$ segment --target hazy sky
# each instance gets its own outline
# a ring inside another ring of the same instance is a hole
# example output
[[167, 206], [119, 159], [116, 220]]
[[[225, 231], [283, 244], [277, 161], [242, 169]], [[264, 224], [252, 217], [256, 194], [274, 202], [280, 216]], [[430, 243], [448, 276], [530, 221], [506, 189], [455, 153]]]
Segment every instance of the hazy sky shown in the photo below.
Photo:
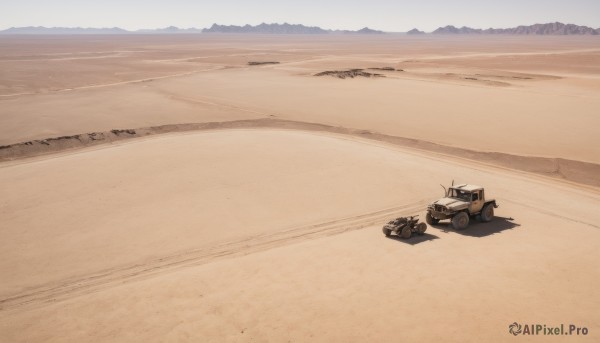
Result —
[[278, 22], [298, 23], [332, 29], [359, 29], [366, 26], [387, 31], [406, 31], [414, 27], [427, 31], [449, 24], [479, 28], [496, 27], [508, 27], [557, 21], [590, 26], [594, 28], [600, 27], [600, 0], [506, 0], [498, 1], [476, 0], [372, 0], [368, 1], [348, 0], [314, 0], [292, 1], [260, 0], [217, 0], [211, 1], [193, 0], [0, 0], [0, 29], [14, 26], [119, 27], [127, 29], [152, 28], [171, 26], [204, 28], [213, 24], [253, 24]]

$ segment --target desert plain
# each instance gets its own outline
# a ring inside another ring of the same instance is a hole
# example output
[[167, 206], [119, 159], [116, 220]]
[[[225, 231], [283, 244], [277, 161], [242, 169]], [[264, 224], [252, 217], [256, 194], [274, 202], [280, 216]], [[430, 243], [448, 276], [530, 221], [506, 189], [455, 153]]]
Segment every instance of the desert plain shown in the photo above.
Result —
[[[517, 340], [543, 340], [546, 336], [514, 337], [507, 331], [510, 323], [587, 327], [588, 335], [553, 337], [558, 341], [597, 341], [600, 334], [600, 134], [600, 38], [595, 36], [545, 36], [269, 35], [194, 34], [176, 35], [0, 36], [0, 342], [184, 341], [211, 342], [401, 341], [501, 342]], [[451, 181], [482, 185], [498, 203], [494, 220], [458, 231], [443, 222], [408, 240], [382, 235], [381, 225], [394, 217], [418, 214], [424, 219], [427, 204], [439, 198]], [[354, 78], [315, 74], [360, 69]]]

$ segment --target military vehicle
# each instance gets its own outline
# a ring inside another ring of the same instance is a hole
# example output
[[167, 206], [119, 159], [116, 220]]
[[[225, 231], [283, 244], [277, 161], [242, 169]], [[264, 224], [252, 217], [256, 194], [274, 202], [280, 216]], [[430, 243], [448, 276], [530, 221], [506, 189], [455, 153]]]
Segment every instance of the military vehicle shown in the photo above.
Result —
[[430, 225], [435, 225], [441, 220], [450, 219], [454, 229], [458, 230], [462, 230], [468, 227], [471, 217], [476, 217], [483, 222], [487, 222], [491, 221], [494, 215], [494, 208], [498, 207], [495, 199], [486, 199], [485, 191], [483, 187], [475, 185], [463, 184], [455, 186], [453, 185], [447, 189], [443, 186], [445, 193], [444, 197], [428, 205], [426, 217], [426, 222]]
[[418, 215], [413, 216], [405, 217], [400, 217], [389, 222], [383, 226], [382, 230], [385, 235], [390, 236], [392, 232], [403, 238], [407, 239], [411, 237], [413, 233], [421, 235], [426, 231], [427, 227], [426, 223], [419, 223]]

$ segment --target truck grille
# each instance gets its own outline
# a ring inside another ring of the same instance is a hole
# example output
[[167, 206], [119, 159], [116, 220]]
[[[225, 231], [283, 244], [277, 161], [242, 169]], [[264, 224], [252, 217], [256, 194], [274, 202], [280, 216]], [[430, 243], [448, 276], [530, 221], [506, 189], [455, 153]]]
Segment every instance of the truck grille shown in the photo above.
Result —
[[438, 204], [434, 205], [434, 210], [437, 212], [444, 212], [444, 206], [440, 205], [436, 205]]

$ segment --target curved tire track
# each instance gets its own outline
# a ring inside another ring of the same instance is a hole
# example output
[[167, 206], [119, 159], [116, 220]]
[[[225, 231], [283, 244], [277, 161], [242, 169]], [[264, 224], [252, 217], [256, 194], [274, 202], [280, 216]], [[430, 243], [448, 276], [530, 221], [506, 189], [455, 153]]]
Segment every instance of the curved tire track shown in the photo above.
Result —
[[416, 202], [346, 218], [248, 237], [239, 240], [225, 242], [211, 246], [180, 253], [134, 265], [106, 270], [98, 273], [79, 277], [39, 286], [0, 300], [0, 311], [29, 306], [33, 307], [60, 301], [95, 292], [115, 286], [150, 277], [182, 268], [209, 263], [221, 258], [240, 256], [319, 238], [335, 235], [349, 231], [361, 229], [376, 224], [384, 223], [395, 216], [411, 214], [418, 210], [423, 209], [427, 201], [423, 199]]

